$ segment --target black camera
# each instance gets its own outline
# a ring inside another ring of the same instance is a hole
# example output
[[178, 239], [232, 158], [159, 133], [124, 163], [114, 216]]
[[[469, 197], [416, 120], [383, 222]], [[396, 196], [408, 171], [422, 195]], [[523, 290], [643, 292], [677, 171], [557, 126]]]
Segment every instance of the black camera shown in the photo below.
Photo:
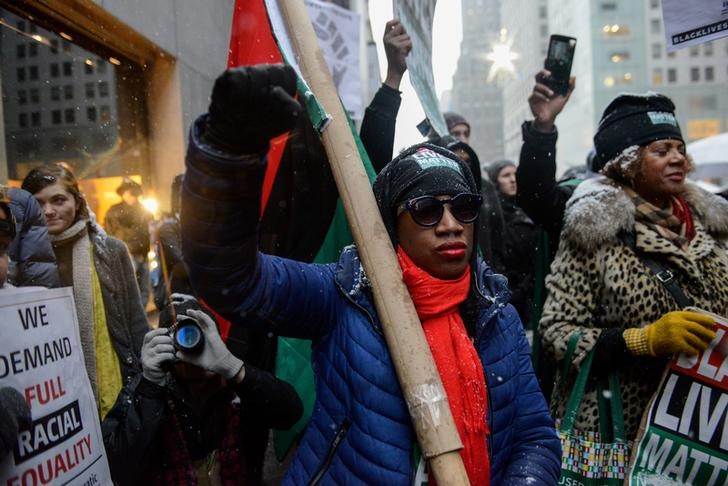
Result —
[[159, 327], [168, 328], [169, 335], [173, 338], [173, 345], [179, 350], [189, 354], [198, 354], [202, 351], [204, 344], [204, 335], [201, 328], [195, 319], [187, 314], [187, 310], [196, 310], [206, 312], [200, 305], [196, 299], [191, 297], [185, 300], [177, 300], [164, 307], [160, 313], [159, 320]]
[[204, 346], [204, 336], [202, 331], [195, 319], [186, 315], [178, 315], [175, 324], [169, 328], [172, 336], [174, 345], [177, 349], [190, 354], [197, 354], [201, 352]]

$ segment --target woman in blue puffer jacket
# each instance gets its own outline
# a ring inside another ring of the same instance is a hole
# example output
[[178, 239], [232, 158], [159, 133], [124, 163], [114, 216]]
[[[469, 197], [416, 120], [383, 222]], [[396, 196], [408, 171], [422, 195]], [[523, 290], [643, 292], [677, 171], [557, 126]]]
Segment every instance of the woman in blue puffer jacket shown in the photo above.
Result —
[[[337, 264], [313, 265], [257, 253], [257, 230], [265, 157], [271, 138], [290, 129], [301, 108], [295, 100], [295, 75], [288, 66], [254, 66], [227, 71], [215, 81], [209, 113], [195, 121], [190, 136], [182, 205], [182, 244], [192, 283], [201, 298], [227, 315], [256, 317], [251, 322], [265, 322], [276, 334], [312, 340], [312, 358], [317, 394], [312, 416], [285, 481], [292, 484], [411, 484], [422, 481], [416, 437], [374, 306], [371, 289], [354, 246], [343, 251]], [[417, 309], [464, 446], [461, 453], [471, 484], [557, 484], [561, 452], [559, 441], [531, 365], [529, 349], [520, 320], [508, 300], [510, 295], [503, 277], [493, 273], [474, 251], [480, 199], [469, 167], [448, 150], [423, 143], [404, 152], [384, 168], [373, 185], [379, 208], [403, 270], [403, 276]]]

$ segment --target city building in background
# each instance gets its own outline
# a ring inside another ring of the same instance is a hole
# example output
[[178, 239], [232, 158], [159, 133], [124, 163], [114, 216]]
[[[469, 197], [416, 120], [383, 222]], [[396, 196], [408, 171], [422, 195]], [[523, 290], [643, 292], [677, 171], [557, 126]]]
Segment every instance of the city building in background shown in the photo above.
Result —
[[0, 0], [0, 86], [2, 90], [2, 112], [0, 116], [0, 180], [16, 184], [36, 165], [65, 162], [83, 182], [83, 190], [101, 222], [106, 208], [118, 200], [114, 190], [123, 176], [130, 176], [144, 185], [146, 197], [156, 197], [166, 209], [169, 204], [169, 186], [174, 175], [183, 171], [186, 133], [195, 117], [206, 110], [213, 81], [226, 66], [233, 6], [230, 0], [200, 0], [196, 2], [129, 2], [118, 0], [67, 3], [59, 0], [39, 2], [19, 2]]
[[645, 0], [638, 2], [627, 0], [592, 0], [588, 2], [568, 1], [566, 7], [563, 1], [549, 0], [549, 28], [550, 32], [572, 36], [578, 39], [572, 72], [577, 78], [577, 87], [567, 107], [557, 121], [560, 136], [557, 148], [560, 168], [581, 164], [592, 145], [592, 137], [604, 108], [618, 93], [655, 91], [666, 95], [674, 101], [679, 122], [687, 142], [728, 131], [728, 39], [725, 38], [672, 52], [667, 52], [660, 0]]
[[483, 166], [493, 160], [502, 158], [504, 153], [503, 134], [503, 104], [501, 87], [496, 82], [486, 83], [491, 65], [485, 56], [491, 51], [493, 43], [499, 39], [501, 24], [500, 18], [501, 4], [506, 3], [499, 0], [462, 0], [462, 15], [463, 37], [461, 45], [461, 51], [453, 81], [451, 97], [451, 110], [463, 115], [471, 124], [471, 134], [470, 143], [478, 155]]
[[513, 36], [512, 49], [520, 56], [515, 61], [517, 68], [514, 78], [503, 84], [503, 114], [504, 158], [517, 161], [522, 143], [521, 128], [523, 121], [533, 119], [527, 101], [533, 88], [535, 74], [542, 68], [546, 54], [550, 32], [548, 22], [548, 9], [547, 0], [510, 0], [503, 3], [500, 19], [503, 28]]

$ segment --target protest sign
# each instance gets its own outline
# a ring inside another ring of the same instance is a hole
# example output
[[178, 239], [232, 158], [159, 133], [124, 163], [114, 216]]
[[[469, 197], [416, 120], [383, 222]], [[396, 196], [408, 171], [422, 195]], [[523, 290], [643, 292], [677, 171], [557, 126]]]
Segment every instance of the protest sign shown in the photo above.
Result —
[[681, 484], [720, 485], [728, 483], [728, 421], [726, 417], [728, 410], [728, 319], [701, 311], [712, 316], [717, 323], [717, 336], [708, 349], [696, 356], [690, 357], [682, 354], [672, 359], [645, 416], [641, 429], [645, 433], [636, 439], [628, 485]]
[[448, 134], [446, 123], [439, 108], [439, 104], [435, 89], [434, 77], [432, 67], [432, 31], [436, 0], [397, 0], [395, 4], [395, 15], [403, 25], [412, 40], [412, 48], [407, 58], [407, 64], [410, 81], [416, 92], [431, 126], [440, 136]]
[[317, 0], [306, 0], [305, 4], [325, 59], [328, 66], [341, 101], [352, 119], [361, 120], [363, 116], [359, 58], [360, 18], [356, 12], [340, 7], [332, 3], [327, 3]]
[[689, 2], [682, 0], [662, 0], [662, 6], [665, 31], [668, 50], [675, 50], [728, 36], [728, 0], [693, 0]]
[[101, 433], [96, 404], [86, 371], [80, 344], [76, 313], [71, 288], [49, 289], [21, 289], [3, 290], [0, 294], [0, 321], [3, 327], [3, 338], [0, 342], [0, 387], [15, 387], [25, 398], [33, 415], [31, 429], [19, 433], [13, 452], [0, 459], [0, 484], [10, 486], [50, 484], [77, 484], [82, 485], [111, 484]]

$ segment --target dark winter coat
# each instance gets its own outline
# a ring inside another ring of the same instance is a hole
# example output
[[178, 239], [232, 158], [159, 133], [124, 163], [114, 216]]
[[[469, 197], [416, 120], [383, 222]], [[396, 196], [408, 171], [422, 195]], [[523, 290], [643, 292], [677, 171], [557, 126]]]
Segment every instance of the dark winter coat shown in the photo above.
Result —
[[[219, 449], [224, 442], [230, 413], [237, 413], [241, 417], [254, 417], [262, 426], [283, 429], [289, 428], [300, 418], [303, 408], [299, 397], [289, 384], [248, 365], [243, 381], [212, 396], [205, 409], [198, 412], [189, 403], [183, 390], [170, 386], [162, 387], [147, 380], [139, 373], [132, 382], [121, 391], [115, 404], [102, 423], [102, 433], [113, 480], [119, 484], [140, 484], [139, 480], [172, 468], [181, 451], [168, 449], [169, 437], [161, 437], [165, 432], [169, 434], [170, 415], [175, 413], [183, 430], [179, 431], [186, 440], [185, 444], [178, 444], [178, 448], [186, 448], [185, 453], [194, 460], [199, 460], [215, 449]], [[245, 438], [236, 426], [232, 443], [240, 449], [236, 451], [241, 461], [245, 461]], [[231, 410], [230, 404], [235, 394], [240, 398], [240, 404]], [[256, 480], [246, 475], [247, 484], [255, 484]], [[246, 464], [242, 464], [242, 469], [247, 470]], [[174, 410], [169, 405], [173, 402]]]
[[393, 155], [396, 124], [396, 119], [401, 102], [401, 92], [383, 83], [366, 109], [360, 131], [360, 138], [375, 171], [378, 174], [384, 166], [392, 160]]
[[11, 243], [8, 249], [8, 254], [10, 258], [9, 281], [16, 286], [41, 286], [51, 288], [58, 287], [60, 283], [55, 256], [50, 242], [43, 212], [35, 198], [27, 191], [17, 188], [10, 188], [10, 209], [16, 220], [17, 236]]
[[535, 276], [536, 258], [539, 236], [539, 229], [520, 207], [516, 203], [515, 198], [500, 194], [500, 200], [505, 225], [502, 234], [503, 253], [501, 263], [504, 275], [508, 278], [508, 284], [513, 294], [511, 302], [519, 313], [524, 325], [528, 325], [531, 317]]
[[[343, 251], [338, 264], [318, 265], [302, 263], [258, 253], [256, 230], [264, 162], [257, 156], [231, 156], [199, 143], [200, 120], [194, 125], [189, 144], [182, 210], [183, 249], [194, 287], [213, 307], [229, 315], [256, 315], [277, 334], [313, 340], [312, 362], [316, 376], [316, 401], [311, 419], [285, 481], [294, 485], [320, 481], [326, 484], [411, 484], [414, 472], [413, 447], [416, 441], [409, 414], [383, 335], [367, 282], [354, 247]], [[492, 273], [482, 260], [476, 273], [482, 294], [474, 345], [482, 361], [488, 390], [489, 446], [492, 484], [557, 484], [561, 447], [531, 366], [529, 348], [517, 313], [507, 304], [509, 293], [502, 278]]]
[[105, 228], [109, 234], [123, 241], [127, 246], [132, 256], [145, 258], [150, 248], [150, 242], [149, 225], [151, 217], [141, 204], [130, 205], [123, 201], [112, 206], [109, 209], [105, 217]]

